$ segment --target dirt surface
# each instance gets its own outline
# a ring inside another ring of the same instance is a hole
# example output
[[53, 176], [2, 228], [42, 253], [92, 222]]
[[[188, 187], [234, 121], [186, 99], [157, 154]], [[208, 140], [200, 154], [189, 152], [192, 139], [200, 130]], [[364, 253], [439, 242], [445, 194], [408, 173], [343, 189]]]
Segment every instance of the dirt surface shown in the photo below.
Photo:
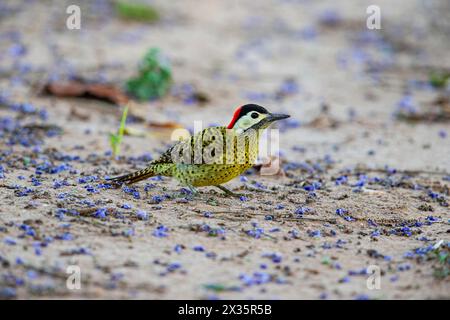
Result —
[[[382, 30], [367, 30], [365, 1], [282, 1], [151, 1], [161, 14], [161, 21], [153, 25], [125, 22], [116, 17], [109, 1], [82, 1], [82, 30], [67, 30], [64, 1], [2, 1], [0, 12], [0, 200], [0, 298], [267, 299], [409, 299], [450, 298], [449, 265], [444, 255], [449, 252], [450, 122], [443, 115], [435, 119], [420, 116], [412, 122], [398, 116], [399, 111], [415, 115], [434, 110], [449, 111], [448, 89], [431, 87], [428, 80], [430, 70], [450, 70], [449, 33], [437, 0], [431, 10], [414, 1], [378, 1], [382, 16]], [[246, 197], [232, 199], [209, 187], [200, 188], [200, 194], [193, 198], [172, 179], [155, 177], [127, 188], [111, 189], [100, 179], [139, 169], [171, 144], [169, 129], [148, 125], [152, 122], [176, 122], [189, 129], [200, 119], [204, 126], [228, 123], [236, 106], [251, 102], [260, 104], [272, 111], [292, 114], [290, 119], [279, 124], [282, 171], [274, 176], [261, 176], [255, 168], [226, 185]], [[120, 159], [112, 159], [108, 135], [117, 130], [121, 108], [101, 101], [51, 97], [38, 93], [47, 80], [59, 81], [75, 76], [119, 85], [135, 73], [137, 62], [150, 47], [159, 47], [171, 62], [174, 78], [173, 92], [161, 100], [132, 104], [130, 126], [145, 136], [124, 136]], [[81, 290], [71, 290], [66, 287], [68, 265], [81, 268]], [[381, 271], [380, 289], [369, 290], [367, 283], [371, 270]], [[197, 103], [194, 92], [201, 92], [209, 98], [206, 103]]]

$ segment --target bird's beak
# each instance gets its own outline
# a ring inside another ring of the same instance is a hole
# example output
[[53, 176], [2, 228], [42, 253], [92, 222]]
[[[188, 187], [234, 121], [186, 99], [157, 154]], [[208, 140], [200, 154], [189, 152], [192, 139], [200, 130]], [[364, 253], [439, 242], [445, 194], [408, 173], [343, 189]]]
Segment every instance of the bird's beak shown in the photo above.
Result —
[[290, 117], [290, 115], [282, 114], [278, 114], [270, 113], [266, 118], [268, 122], [272, 122], [288, 118]]
[[268, 127], [273, 122], [280, 120], [285, 119], [290, 117], [290, 115], [283, 114], [279, 114], [269, 113], [268, 115], [259, 122], [250, 128], [255, 129], [264, 129]]

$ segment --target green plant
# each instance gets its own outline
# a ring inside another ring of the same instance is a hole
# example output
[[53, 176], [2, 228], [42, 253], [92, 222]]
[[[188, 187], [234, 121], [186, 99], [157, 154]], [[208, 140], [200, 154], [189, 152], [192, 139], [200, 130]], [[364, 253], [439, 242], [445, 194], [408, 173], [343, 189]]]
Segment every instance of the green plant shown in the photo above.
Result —
[[127, 91], [137, 98], [143, 101], [164, 96], [170, 88], [172, 81], [172, 76], [171, 69], [168, 63], [161, 54], [159, 49], [155, 48], [151, 48], [144, 57], [139, 66], [139, 72], [138, 76], [127, 81], [126, 86]]
[[438, 264], [434, 266], [434, 270], [433, 274], [436, 278], [440, 279], [444, 279], [450, 276], [450, 248], [448, 247], [445, 249], [441, 250], [437, 249], [431, 252], [432, 258], [433, 259], [437, 260]]
[[145, 22], [151, 23], [159, 20], [159, 14], [157, 10], [150, 6], [146, 4], [138, 3], [131, 3], [124, 1], [117, 1], [115, 5], [115, 9], [117, 13], [120, 17], [124, 19]]
[[450, 73], [446, 72], [431, 72], [429, 76], [429, 81], [432, 86], [436, 88], [442, 88], [446, 86], [448, 81], [450, 78]]
[[122, 141], [124, 133], [128, 110], [128, 106], [125, 106], [122, 115], [119, 128], [117, 134], [113, 134], [111, 133], [109, 137], [110, 141], [110, 143], [114, 157], [118, 156], [120, 152], [120, 145]]

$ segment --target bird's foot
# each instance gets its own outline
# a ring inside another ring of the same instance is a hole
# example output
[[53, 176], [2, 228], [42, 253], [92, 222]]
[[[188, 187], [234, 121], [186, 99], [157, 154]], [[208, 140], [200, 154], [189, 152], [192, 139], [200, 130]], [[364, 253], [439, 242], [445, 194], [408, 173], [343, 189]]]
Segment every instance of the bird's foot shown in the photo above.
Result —
[[188, 190], [189, 188], [189, 193], [184, 193], [185, 195], [184, 197], [189, 200], [193, 200], [195, 198], [199, 197], [200, 193], [199, 192], [195, 187], [191, 186], [187, 186]]
[[236, 197], [238, 197], [238, 198], [246, 195], [242, 194], [236, 193], [220, 185], [216, 185], [218, 186], [214, 186], [216, 187], [223, 191], [226, 195]]

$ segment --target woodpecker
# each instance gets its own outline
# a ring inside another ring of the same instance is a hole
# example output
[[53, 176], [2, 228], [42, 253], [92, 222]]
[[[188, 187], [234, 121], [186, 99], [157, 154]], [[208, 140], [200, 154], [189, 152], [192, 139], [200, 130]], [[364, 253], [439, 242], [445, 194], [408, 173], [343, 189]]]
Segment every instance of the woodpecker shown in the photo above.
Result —
[[135, 172], [109, 179], [108, 180], [117, 184], [132, 184], [156, 175], [174, 177], [183, 185], [187, 187], [195, 194], [198, 192], [194, 187], [215, 186], [229, 195], [238, 195], [221, 185], [238, 176], [253, 166], [256, 161], [258, 154], [259, 140], [262, 130], [266, 129], [273, 122], [291, 117], [289, 115], [270, 113], [264, 107], [254, 104], [247, 104], [237, 108], [228, 126], [209, 127], [187, 139], [177, 142], [157, 159], [150, 162], [146, 168]]

